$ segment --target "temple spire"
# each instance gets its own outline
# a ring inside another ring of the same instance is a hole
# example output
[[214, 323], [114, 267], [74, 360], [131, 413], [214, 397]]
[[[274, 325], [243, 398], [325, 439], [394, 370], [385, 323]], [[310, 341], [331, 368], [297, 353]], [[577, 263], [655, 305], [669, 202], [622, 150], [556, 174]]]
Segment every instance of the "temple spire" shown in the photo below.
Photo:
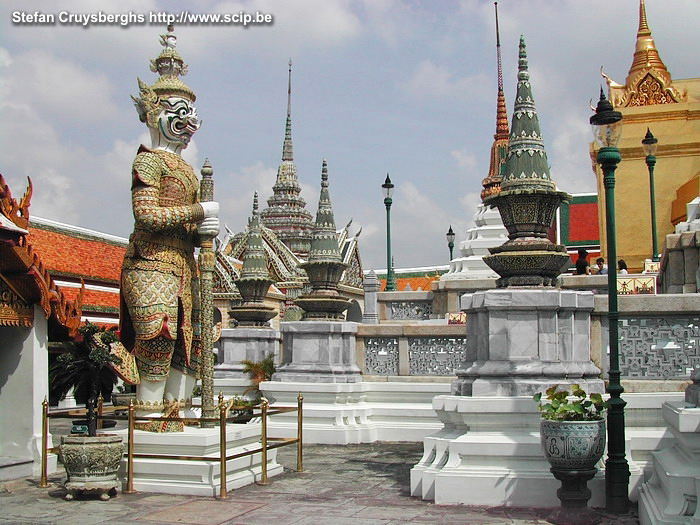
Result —
[[290, 58], [289, 63], [287, 114], [282, 159], [278, 169], [276, 181], [273, 187], [273, 194], [267, 201], [268, 207], [263, 210], [260, 215], [263, 225], [274, 231], [279, 238], [294, 254], [303, 259], [308, 256], [313, 226], [313, 216], [305, 209], [306, 203], [300, 195], [301, 191], [297, 175], [297, 169], [293, 161], [293, 152], [291, 132], [291, 70], [292, 62]]
[[291, 132], [291, 81], [292, 61], [290, 57], [288, 65], [289, 66], [288, 75], [288, 96], [287, 113], [282, 158], [283, 161], [293, 161], [293, 148]]
[[497, 109], [497, 119], [496, 134], [494, 135], [494, 139], [507, 138], [509, 133], [508, 120], [504, 93], [500, 39], [498, 19], [497, 2], [494, 2], [495, 10], [497, 53], [498, 94]]
[[653, 69], [662, 76], [664, 81], [670, 84], [671, 78], [667, 69], [660, 57], [654, 41], [648, 24], [644, 0], [640, 0], [639, 11], [639, 23], [633, 62], [628, 73], [626, 84], [629, 86], [636, 77], [638, 73], [647, 69]]
[[555, 184], [551, 179], [544, 144], [540, 130], [538, 116], [531, 88], [525, 40], [521, 35], [519, 46], [519, 59], [517, 91], [513, 114], [506, 162], [502, 174], [501, 190], [520, 188], [551, 191], [555, 189]]
[[497, 2], [494, 1], [495, 13], [498, 87], [497, 96], [496, 131], [494, 135], [494, 141], [491, 148], [489, 169], [487, 177], [482, 182], [483, 189], [481, 193], [481, 198], [483, 199], [500, 191], [501, 177], [501, 169], [507, 153], [509, 129], [506, 105], [503, 84], [502, 64], [500, 42], [500, 37], [498, 19]]

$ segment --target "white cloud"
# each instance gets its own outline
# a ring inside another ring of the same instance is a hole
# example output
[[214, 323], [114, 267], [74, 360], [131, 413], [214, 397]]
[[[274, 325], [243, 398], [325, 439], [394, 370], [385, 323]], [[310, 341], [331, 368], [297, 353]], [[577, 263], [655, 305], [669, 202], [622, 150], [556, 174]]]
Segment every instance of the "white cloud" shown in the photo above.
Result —
[[481, 73], [466, 77], [458, 78], [445, 66], [437, 65], [430, 60], [424, 59], [417, 65], [411, 77], [405, 85], [406, 92], [413, 98], [422, 100], [428, 97], [441, 98], [456, 98], [464, 100], [485, 98], [487, 93], [485, 86], [489, 79], [485, 74]]
[[221, 210], [221, 222], [226, 224], [232, 231], [237, 232], [243, 230], [252, 211], [253, 196], [254, 192], [258, 191], [260, 211], [266, 207], [266, 200], [276, 179], [276, 169], [265, 165], [261, 161], [252, 165], [243, 167], [236, 172], [222, 174], [216, 173], [216, 167], [214, 165], [215, 199], [220, 202]]
[[319, 46], [330, 47], [358, 37], [363, 31], [362, 23], [352, 11], [348, 2], [343, 1], [309, 0], [302, 2], [277, 2], [270, 0], [255, 0], [249, 1], [215, 3], [208, 8], [197, 11], [193, 8], [187, 8], [192, 12], [222, 13], [257, 12], [273, 15], [274, 31], [268, 26], [252, 26], [245, 28], [241, 26], [212, 25], [208, 26], [182, 26], [177, 32], [183, 43], [187, 42], [187, 60], [194, 60], [204, 56], [215, 61], [228, 59], [232, 46], [245, 42], [245, 46], [236, 50], [240, 53], [254, 51], [256, 56], [264, 55], [277, 56], [281, 52], [287, 55], [299, 55], [303, 50]]
[[103, 122], [118, 115], [118, 110], [113, 101], [114, 87], [106, 75], [88, 70], [71, 61], [61, 59], [45, 51], [34, 50], [13, 56], [10, 64], [6, 66], [6, 72], [10, 79], [8, 83], [13, 103], [31, 105], [42, 113], [55, 115], [60, 118], [72, 121]]
[[451, 155], [459, 167], [470, 173], [474, 171], [477, 165], [477, 161], [474, 153], [465, 149], [451, 151]]

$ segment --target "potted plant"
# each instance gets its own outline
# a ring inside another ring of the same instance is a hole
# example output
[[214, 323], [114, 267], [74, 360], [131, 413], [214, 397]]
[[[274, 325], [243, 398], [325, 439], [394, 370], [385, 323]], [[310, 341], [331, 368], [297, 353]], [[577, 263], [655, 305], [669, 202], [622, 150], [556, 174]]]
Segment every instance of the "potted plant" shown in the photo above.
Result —
[[111, 353], [111, 346], [120, 344], [115, 333], [89, 323], [79, 329], [80, 334], [66, 352], [59, 356], [50, 371], [52, 393], [60, 399], [73, 389], [77, 401], [86, 405], [88, 435], [68, 435], [61, 438], [60, 453], [68, 478], [66, 482], [67, 494], [65, 499], [72, 499], [77, 491], [97, 491], [101, 499], [106, 500], [115, 493], [119, 483], [116, 476], [123, 453], [123, 444], [120, 436], [107, 434], [97, 435], [97, 420], [95, 410], [99, 393], [108, 400], [118, 376], [108, 364], [113, 363], [119, 364], [120, 359]]
[[546, 390], [544, 400], [541, 392], [534, 395], [533, 399], [537, 402], [541, 417], [540, 430], [543, 452], [553, 468], [567, 470], [589, 470], [594, 468], [604, 451], [606, 439], [604, 413], [608, 405], [599, 393], [588, 394], [577, 384], [573, 384], [571, 393], [560, 385], [554, 385]]

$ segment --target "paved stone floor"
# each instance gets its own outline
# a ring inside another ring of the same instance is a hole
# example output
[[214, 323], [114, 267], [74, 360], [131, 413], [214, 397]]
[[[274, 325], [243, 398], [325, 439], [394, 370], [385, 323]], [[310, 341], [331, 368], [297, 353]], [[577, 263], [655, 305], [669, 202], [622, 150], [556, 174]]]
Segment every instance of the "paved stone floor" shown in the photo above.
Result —
[[492, 508], [451, 505], [437, 505], [409, 496], [409, 470], [421, 457], [422, 445], [418, 443], [378, 443], [346, 446], [309, 445], [304, 448], [304, 473], [294, 472], [296, 448], [292, 446], [279, 449], [278, 461], [285, 466], [285, 473], [271, 479], [269, 486], [252, 485], [230, 492], [227, 501], [211, 498], [140, 493], [132, 495], [121, 494], [106, 503], [87, 497], [69, 502], [63, 500], [62, 476], [54, 476], [48, 489], [38, 488], [38, 479], [26, 479], [0, 483], [0, 524], [65, 524], [74, 525], [111, 524], [196, 524], [200, 525], [247, 524], [284, 525], [288, 524], [383, 525], [410, 523], [451, 525], [462, 524], [605, 524], [628, 525], [638, 523], [635, 510], [624, 516], [614, 516], [595, 510], [586, 515], [562, 516], [556, 509], [543, 510], [504, 507]]

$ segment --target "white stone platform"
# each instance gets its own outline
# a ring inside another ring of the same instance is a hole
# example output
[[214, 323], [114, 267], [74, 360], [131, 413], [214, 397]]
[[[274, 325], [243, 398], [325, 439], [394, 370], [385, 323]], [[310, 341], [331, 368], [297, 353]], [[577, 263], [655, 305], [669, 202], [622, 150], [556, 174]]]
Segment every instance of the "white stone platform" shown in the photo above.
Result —
[[[203, 429], [195, 427], [185, 427], [184, 432], [164, 433], [155, 433], [138, 430], [134, 431], [134, 453], [212, 457], [211, 461], [167, 460], [162, 459], [134, 458], [134, 490], [143, 492], [208, 496], [218, 496], [220, 487], [219, 438], [219, 426], [209, 429]], [[228, 460], [227, 465], [227, 489], [231, 490], [261, 480], [261, 453]], [[227, 424], [227, 456], [260, 448], [261, 425], [259, 421], [246, 424]], [[269, 478], [282, 473], [283, 467], [276, 462], [276, 448], [267, 452], [267, 469]], [[126, 489], [126, 454], [120, 466], [119, 477]], [[126, 445], [127, 439], [127, 430], [120, 430], [111, 433], [121, 435]]]
[[[268, 381], [260, 384], [263, 395], [272, 403], [284, 406], [296, 406], [298, 392], [303, 394], [303, 442], [330, 444], [366, 443], [378, 441], [420, 441], [426, 436], [442, 428], [442, 423], [436, 415], [432, 405], [432, 397], [450, 392], [450, 383], [380, 382], [340, 383], [308, 383]], [[296, 437], [297, 429], [296, 411], [272, 416], [268, 425], [274, 435], [282, 437]]]
[[673, 444], [667, 448], [653, 452], [653, 475], [639, 490], [639, 516], [642, 525], [691, 524], [700, 523], [700, 509], [697, 504], [700, 493], [700, 408], [693, 406], [689, 407], [682, 401], [664, 403], [663, 414], [674, 437]]
[[[556, 491], [560, 486], [549, 470], [550, 466], [541, 450], [539, 431], [540, 417], [534, 401], [529, 396], [501, 397], [436, 396], [432, 404], [444, 425], [443, 429], [424, 439], [424, 457], [411, 471], [411, 495], [441, 504], [498, 505], [547, 507], [560, 506]], [[653, 452], [669, 445], [672, 438], [661, 416], [661, 405], [667, 400], [679, 401], [684, 395], [680, 393], [622, 394], [628, 404], [625, 410], [626, 430], [626, 455], [630, 468], [630, 498], [636, 502], [638, 486], [650, 475], [649, 462]], [[604, 506], [604, 462], [607, 452], [597, 466], [600, 471], [587, 485], [592, 492], [591, 506]]]

